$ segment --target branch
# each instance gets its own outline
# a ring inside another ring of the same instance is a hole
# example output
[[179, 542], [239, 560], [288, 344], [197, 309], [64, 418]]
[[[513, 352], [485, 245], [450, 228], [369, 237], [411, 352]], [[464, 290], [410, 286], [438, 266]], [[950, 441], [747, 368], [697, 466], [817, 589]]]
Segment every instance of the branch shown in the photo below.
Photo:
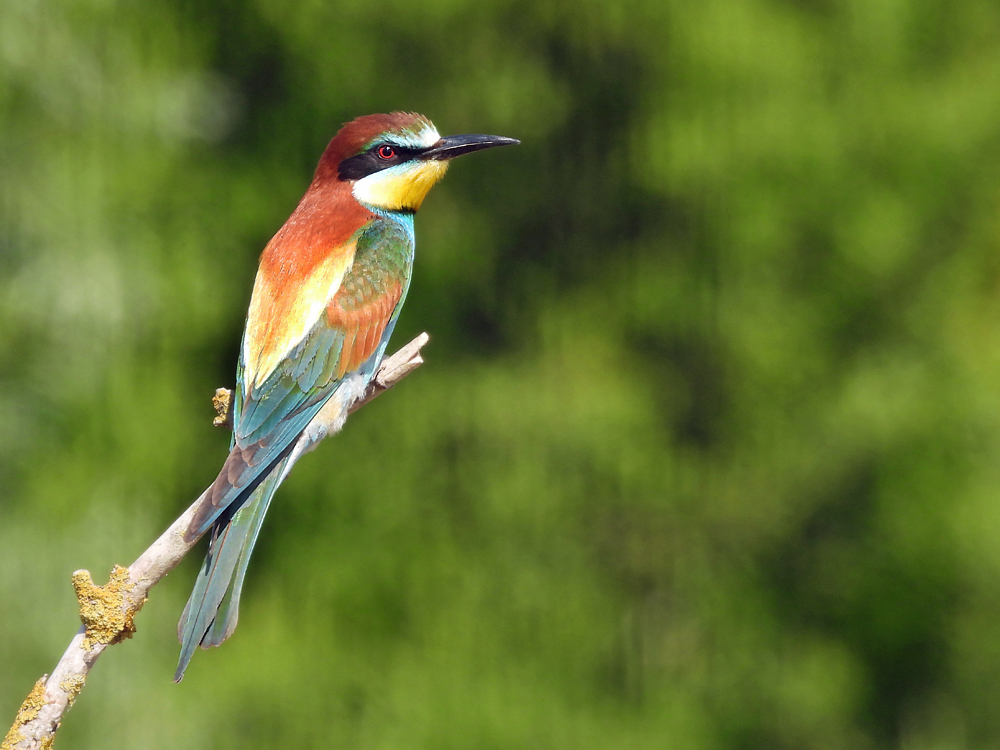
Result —
[[[11, 729], [0, 746], [0, 750], [45, 750], [50, 748], [65, 713], [72, 705], [84, 685], [90, 669], [106, 648], [130, 637], [135, 631], [134, 618], [145, 602], [150, 589], [179, 564], [197, 541], [185, 542], [184, 535], [205, 492], [128, 568], [115, 565], [108, 584], [101, 586], [94, 585], [88, 570], [74, 572], [72, 579], [80, 607], [81, 627], [51, 674], [39, 679], [22, 705]], [[420, 351], [430, 338], [423, 332], [383, 362], [364, 393], [351, 408], [353, 412], [391, 387], [423, 363]], [[214, 423], [221, 426], [229, 424], [229, 405], [231, 393], [219, 388], [213, 401], [219, 414]]]

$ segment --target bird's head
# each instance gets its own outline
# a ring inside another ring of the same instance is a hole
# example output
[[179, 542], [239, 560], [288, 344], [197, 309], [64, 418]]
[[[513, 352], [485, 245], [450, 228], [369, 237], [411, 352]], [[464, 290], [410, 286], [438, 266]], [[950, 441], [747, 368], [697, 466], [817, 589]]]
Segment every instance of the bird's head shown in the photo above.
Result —
[[321, 158], [316, 175], [316, 180], [334, 180], [349, 184], [355, 199], [367, 206], [386, 211], [414, 212], [418, 209], [429, 190], [444, 175], [451, 159], [459, 155], [497, 146], [518, 144], [517, 139], [487, 135], [466, 135], [442, 137], [428, 119], [419, 114], [397, 112], [364, 116], [344, 125], [332, 140]]

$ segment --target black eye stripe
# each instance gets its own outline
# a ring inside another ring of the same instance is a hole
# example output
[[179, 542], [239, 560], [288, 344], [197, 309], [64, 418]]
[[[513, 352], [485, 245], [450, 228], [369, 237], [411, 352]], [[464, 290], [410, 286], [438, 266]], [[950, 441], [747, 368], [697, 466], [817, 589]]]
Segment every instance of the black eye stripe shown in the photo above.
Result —
[[[412, 159], [421, 152], [417, 149], [406, 148], [395, 144], [383, 142], [379, 142], [366, 151], [343, 160], [338, 166], [338, 176], [340, 180], [358, 180], [376, 172]], [[394, 153], [390, 158], [379, 157], [379, 150], [386, 146], [390, 147]]]

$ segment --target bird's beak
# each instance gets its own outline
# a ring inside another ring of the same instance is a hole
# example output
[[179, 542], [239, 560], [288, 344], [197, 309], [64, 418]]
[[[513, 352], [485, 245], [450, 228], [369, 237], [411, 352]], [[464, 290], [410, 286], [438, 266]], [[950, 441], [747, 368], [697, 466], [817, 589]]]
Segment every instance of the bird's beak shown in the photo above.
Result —
[[461, 155], [481, 150], [499, 146], [520, 144], [519, 140], [502, 136], [488, 135], [459, 135], [442, 138], [420, 155], [420, 159], [431, 160], [448, 160]]

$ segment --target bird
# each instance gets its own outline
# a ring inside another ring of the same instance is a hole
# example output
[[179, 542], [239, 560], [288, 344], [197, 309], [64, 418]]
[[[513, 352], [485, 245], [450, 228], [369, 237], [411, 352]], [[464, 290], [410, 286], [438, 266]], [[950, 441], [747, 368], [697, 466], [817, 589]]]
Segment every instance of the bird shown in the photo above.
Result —
[[235, 630], [247, 565], [271, 499], [297, 460], [327, 435], [337, 432], [377, 371], [409, 287], [414, 256], [414, 216], [430, 189], [443, 177], [452, 158], [480, 150], [519, 143], [518, 139], [489, 135], [441, 136], [428, 118], [412, 112], [365, 115], [343, 125], [325, 148], [304, 197], [261, 253], [238, 359], [230, 451], [215, 481], [202, 495], [183, 537], [190, 544], [208, 531], [209, 549], [177, 628], [181, 649], [174, 680], [180, 683], [196, 648], [221, 645]]

